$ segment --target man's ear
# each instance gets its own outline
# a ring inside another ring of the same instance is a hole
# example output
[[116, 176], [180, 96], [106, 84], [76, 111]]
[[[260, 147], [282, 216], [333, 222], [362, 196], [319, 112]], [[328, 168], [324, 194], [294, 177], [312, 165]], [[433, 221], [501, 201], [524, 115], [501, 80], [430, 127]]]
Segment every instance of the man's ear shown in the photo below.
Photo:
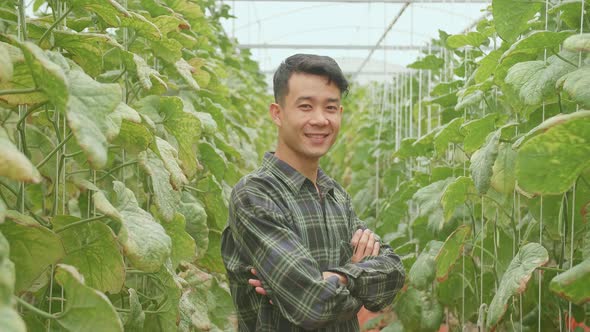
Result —
[[281, 120], [280, 118], [282, 110], [281, 109], [280, 105], [277, 103], [271, 103], [269, 109], [269, 113], [273, 122], [279, 127], [281, 126]]

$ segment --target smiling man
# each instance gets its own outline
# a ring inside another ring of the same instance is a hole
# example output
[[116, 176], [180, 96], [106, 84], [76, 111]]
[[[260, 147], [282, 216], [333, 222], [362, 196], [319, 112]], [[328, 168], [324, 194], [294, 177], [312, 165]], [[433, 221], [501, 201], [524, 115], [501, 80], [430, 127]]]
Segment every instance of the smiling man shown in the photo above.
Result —
[[259, 169], [241, 179], [232, 191], [228, 223], [222, 234], [222, 255], [229, 277], [231, 292], [238, 316], [239, 331], [360, 331], [356, 314], [363, 305], [374, 312], [390, 304], [404, 282], [405, 274], [399, 257], [386, 245], [381, 245], [377, 237], [356, 216], [352, 208], [350, 198], [343, 188], [319, 168], [320, 158], [326, 154], [337, 138], [343, 110], [340, 100], [348, 90], [348, 83], [334, 59], [323, 56], [299, 54], [286, 58], [273, 77], [275, 102], [270, 105], [269, 113], [278, 130], [278, 143], [275, 153], [267, 152]]

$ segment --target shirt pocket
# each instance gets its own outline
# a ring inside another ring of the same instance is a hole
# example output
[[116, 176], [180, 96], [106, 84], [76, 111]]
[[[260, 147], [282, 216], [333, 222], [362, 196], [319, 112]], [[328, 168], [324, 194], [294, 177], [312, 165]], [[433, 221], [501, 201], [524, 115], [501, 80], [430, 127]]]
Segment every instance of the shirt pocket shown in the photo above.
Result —
[[343, 266], [351, 262], [351, 259], [353, 255], [353, 246], [347, 241], [341, 240], [340, 243], [340, 255], [339, 266]]

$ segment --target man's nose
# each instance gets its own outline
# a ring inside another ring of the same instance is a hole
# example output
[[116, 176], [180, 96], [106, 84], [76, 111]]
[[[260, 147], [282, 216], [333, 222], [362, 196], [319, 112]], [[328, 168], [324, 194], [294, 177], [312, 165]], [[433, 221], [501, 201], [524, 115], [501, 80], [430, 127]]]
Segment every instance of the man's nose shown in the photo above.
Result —
[[325, 115], [322, 109], [315, 109], [312, 114], [312, 117], [310, 121], [310, 124], [318, 126], [324, 126], [329, 124], [329, 120], [328, 119]]

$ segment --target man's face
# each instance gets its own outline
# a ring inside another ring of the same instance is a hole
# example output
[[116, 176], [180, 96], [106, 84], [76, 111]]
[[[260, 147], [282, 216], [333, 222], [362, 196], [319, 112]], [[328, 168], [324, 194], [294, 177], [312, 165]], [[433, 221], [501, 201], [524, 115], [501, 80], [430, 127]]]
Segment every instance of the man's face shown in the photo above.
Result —
[[332, 81], [329, 85], [327, 77], [301, 73], [293, 73], [288, 82], [289, 90], [281, 106], [274, 104], [271, 108], [271, 114], [273, 106], [278, 109], [273, 115], [273, 119], [279, 128], [279, 141], [289, 154], [297, 158], [309, 160], [316, 160], [325, 154], [334, 143], [340, 127], [342, 111], [340, 90]]

